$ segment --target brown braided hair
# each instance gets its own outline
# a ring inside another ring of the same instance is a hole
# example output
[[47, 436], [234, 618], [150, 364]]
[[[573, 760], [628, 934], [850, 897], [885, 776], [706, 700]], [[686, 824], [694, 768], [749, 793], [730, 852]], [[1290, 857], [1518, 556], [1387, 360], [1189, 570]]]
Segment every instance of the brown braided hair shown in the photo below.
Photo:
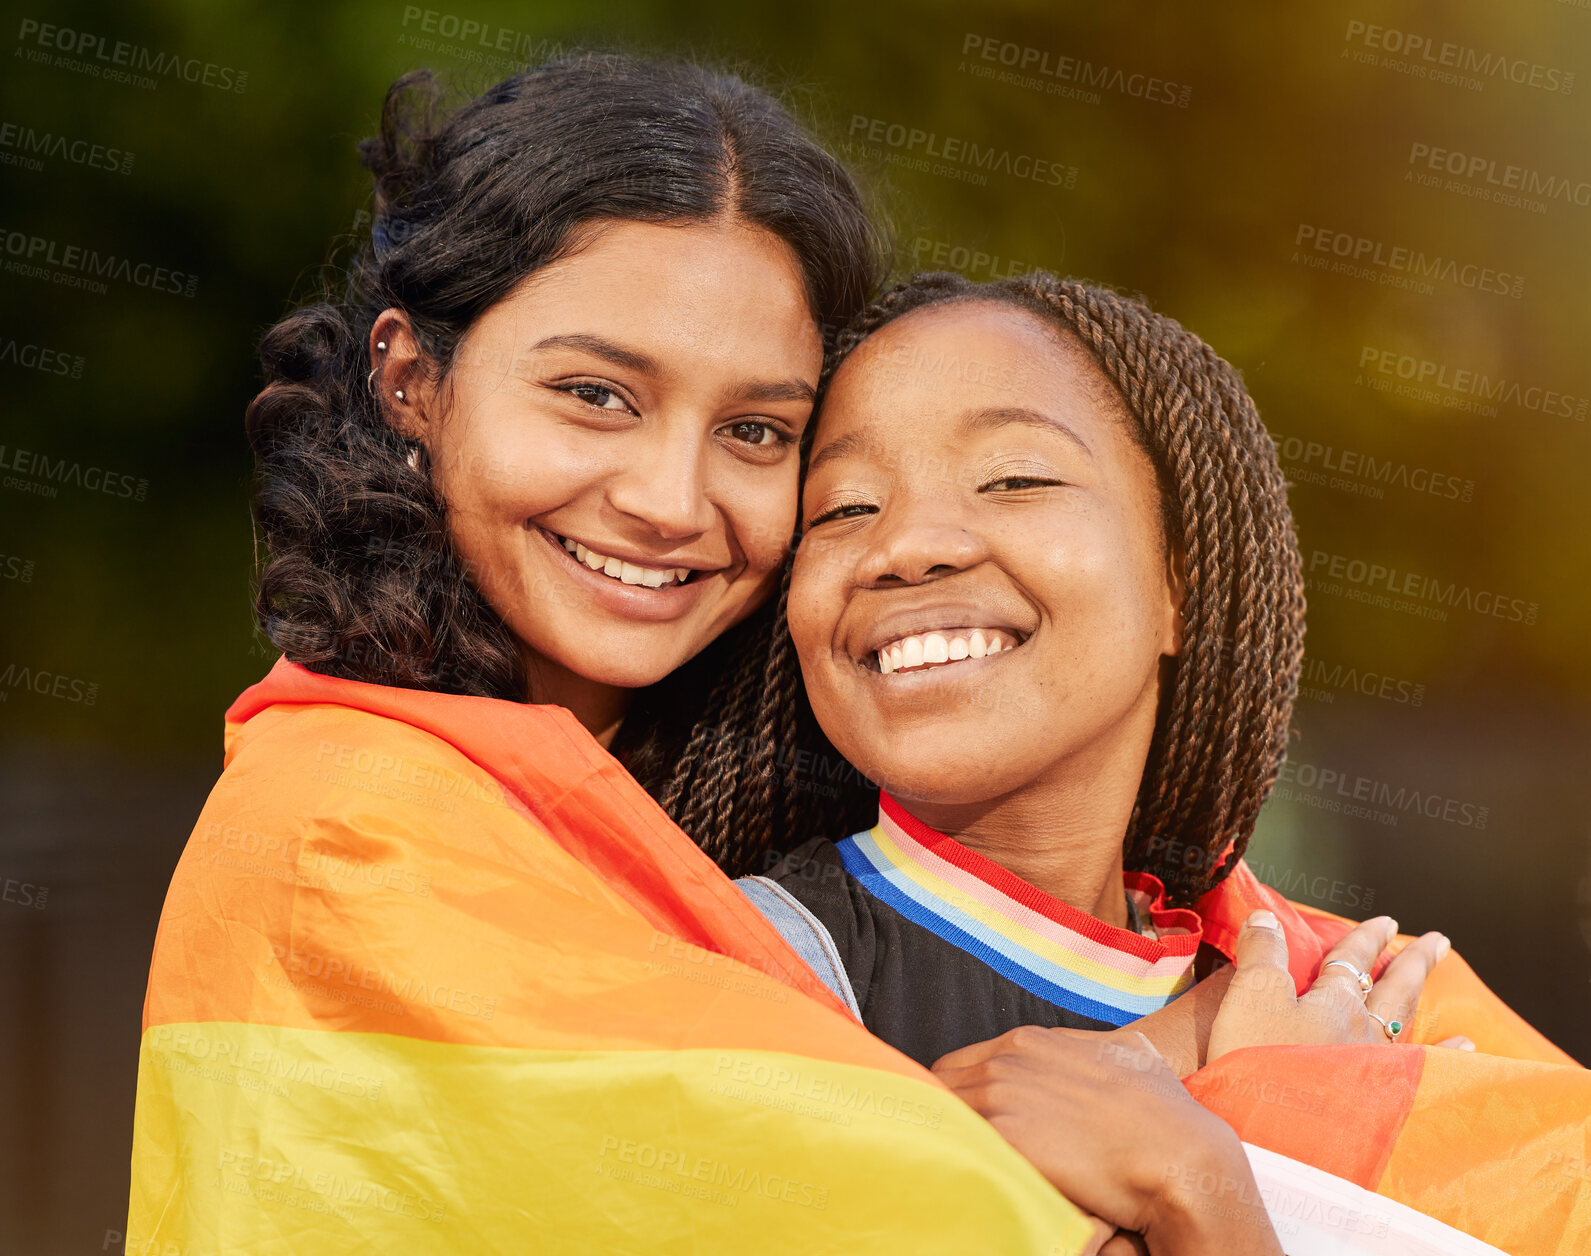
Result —
[[[1033, 313], [1081, 342], [1109, 378], [1133, 419], [1133, 435], [1158, 469], [1168, 543], [1179, 546], [1185, 559], [1184, 646], [1161, 702], [1149, 755], [1124, 842], [1124, 865], [1159, 876], [1173, 901], [1190, 904], [1224, 878], [1242, 856], [1283, 759], [1301, 664], [1305, 606], [1301, 558], [1275, 449], [1237, 370], [1175, 321], [1115, 291], [1039, 273], [983, 285], [944, 272], [920, 275], [880, 296], [840, 337], [825, 371], [825, 383], [855, 347], [886, 324], [916, 309], [949, 302], [996, 301]], [[852, 808], [826, 834], [835, 837], [870, 822], [854, 793], [835, 800], [837, 810]], [[789, 690], [789, 654], [771, 650], [765, 679], [770, 692]], [[770, 749], [763, 760], [777, 765], [789, 753]], [[704, 812], [719, 805], [702, 799]], [[778, 634], [787, 639], [781, 613]]]
[[[640, 691], [615, 740], [614, 753], [690, 836], [731, 876], [767, 871], [786, 851], [812, 837], [839, 838], [871, 825], [876, 815], [877, 791], [828, 741], [812, 715], [785, 620], [792, 564], [786, 557], [777, 598], [721, 640], [722, 650], [706, 652], [646, 691]], [[705, 709], [716, 717], [687, 726], [680, 712]], [[671, 760], [660, 749], [684, 743], [684, 752]], [[686, 704], [683, 694], [707, 694]], [[643, 742], [632, 730], [645, 730]]]

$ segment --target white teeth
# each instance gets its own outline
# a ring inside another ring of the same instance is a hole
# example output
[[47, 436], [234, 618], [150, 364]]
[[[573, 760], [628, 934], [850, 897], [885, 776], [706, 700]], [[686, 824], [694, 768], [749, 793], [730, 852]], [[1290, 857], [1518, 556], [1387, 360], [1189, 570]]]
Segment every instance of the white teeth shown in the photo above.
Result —
[[906, 636], [879, 648], [876, 654], [879, 671], [886, 675], [909, 668], [924, 668], [972, 658], [979, 658], [1016, 648], [1017, 642], [999, 630], [974, 629], [969, 633], [953, 635], [937, 632]]
[[657, 588], [676, 583], [685, 583], [693, 569], [687, 567], [651, 568], [595, 552], [579, 542], [566, 538], [558, 538], [565, 549], [579, 561], [594, 571], [600, 571], [629, 585]]

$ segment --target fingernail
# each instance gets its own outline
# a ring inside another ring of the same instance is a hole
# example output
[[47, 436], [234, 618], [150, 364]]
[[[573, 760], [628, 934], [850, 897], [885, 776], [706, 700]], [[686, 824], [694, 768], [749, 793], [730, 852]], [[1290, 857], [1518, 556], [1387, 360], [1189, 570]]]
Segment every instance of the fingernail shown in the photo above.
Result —
[[[1436, 950], [1436, 957], [1438, 962], [1447, 956], [1451, 949], [1451, 944], [1450, 940], [1447, 936], [1443, 935], [1438, 942]], [[1472, 1043], [1470, 1049], [1474, 1049]]]
[[1252, 912], [1246, 922], [1247, 926], [1273, 929], [1278, 928], [1278, 920], [1271, 911], [1262, 909]]
[[1460, 1041], [1457, 1045], [1458, 1049], [1470, 1052], [1476, 1052], [1477, 1048], [1474, 1042], [1466, 1038]]
[[1398, 922], [1393, 918], [1389, 917], [1387, 918], [1390, 931], [1392, 934], [1396, 935], [1398, 931]]

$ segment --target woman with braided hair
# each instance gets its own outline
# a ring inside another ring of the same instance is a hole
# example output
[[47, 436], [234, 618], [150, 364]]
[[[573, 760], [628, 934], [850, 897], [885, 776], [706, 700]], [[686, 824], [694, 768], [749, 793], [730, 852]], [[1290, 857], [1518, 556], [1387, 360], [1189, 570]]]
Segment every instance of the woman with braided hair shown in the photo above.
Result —
[[[1153, 1086], [1179, 1093], [1171, 1072], [1245, 1138], [1375, 1191], [1367, 1207], [1395, 1199], [1515, 1252], [1575, 1251], [1588, 1221], [1559, 1199], [1520, 1209], [1518, 1183], [1576, 1159], [1591, 1101], [1587, 1074], [1489, 994], [1438, 933], [1400, 939], [1388, 917], [1354, 924], [1290, 902], [1258, 883], [1240, 860], [1283, 758], [1302, 654], [1304, 601], [1299, 552], [1275, 451], [1236, 370], [1179, 324], [1116, 292], [1039, 274], [980, 286], [951, 274], [924, 274], [886, 293], [840, 338], [813, 433], [802, 498], [802, 529], [785, 606], [813, 717], [838, 751], [879, 789], [876, 810], [842, 840], [814, 837], [739, 884], [871, 1030], [933, 1071], [1058, 1182], [1085, 1172], [1104, 1132], [1131, 1118], [1077, 1076], [1077, 1063], [1137, 1052]], [[1090, 1198], [1110, 1198], [1109, 1222], [1156, 1239], [1126, 1175]], [[1166, 1128], [1162, 1182], [1188, 1180], [1175, 1130]], [[1241, 1188], [1220, 1195], [1235, 1217], [1258, 1203]], [[1452, 1232], [1424, 1235], [1447, 1251], [1472, 1251]]]

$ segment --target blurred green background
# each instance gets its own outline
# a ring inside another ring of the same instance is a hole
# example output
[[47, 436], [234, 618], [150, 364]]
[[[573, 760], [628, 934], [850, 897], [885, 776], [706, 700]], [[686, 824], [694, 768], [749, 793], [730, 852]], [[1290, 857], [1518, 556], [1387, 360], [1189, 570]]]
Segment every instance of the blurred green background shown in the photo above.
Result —
[[[734, 66], [783, 93], [863, 175], [892, 221], [901, 267], [959, 268], [980, 280], [1037, 265], [1137, 292], [1199, 333], [1242, 369], [1284, 455], [1310, 576], [1309, 658], [1287, 777], [1264, 817], [1250, 862], [1288, 895], [1348, 915], [1395, 914], [1408, 932], [1441, 927], [1493, 988], [1570, 1052], [1591, 1059], [1591, 838], [1583, 798], [1591, 752], [1587, 505], [1591, 216], [1591, 8], [1569, 3], [1070, 4], [748, 6], [726, 3], [282, 3], [256, 7], [168, 2], [8, 8], [0, 132], [0, 978], [0, 1251], [120, 1252], [140, 1011], [148, 954], [167, 878], [221, 761], [221, 711], [271, 663], [248, 609], [252, 550], [242, 413], [257, 384], [254, 342], [311, 285], [339, 238], [368, 225], [369, 187], [354, 154], [394, 76], [429, 65], [468, 91], [563, 49], [595, 45], [694, 55]], [[175, 292], [113, 276], [102, 292], [68, 285], [71, 246], [180, 274]], [[100, 74], [119, 41], [191, 70], [142, 84]], [[925, 155], [953, 137], [993, 153], [988, 168]], [[1036, 159], [1070, 171], [1062, 186], [1019, 176]]]

